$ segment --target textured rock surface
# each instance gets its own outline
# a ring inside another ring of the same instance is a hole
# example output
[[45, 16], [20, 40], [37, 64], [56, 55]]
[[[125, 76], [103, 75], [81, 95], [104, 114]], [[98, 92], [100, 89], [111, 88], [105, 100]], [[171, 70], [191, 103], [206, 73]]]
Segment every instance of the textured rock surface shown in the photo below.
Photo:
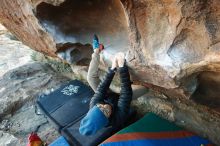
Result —
[[0, 110], [0, 115], [1, 117], [7, 114], [13, 113], [15, 111], [23, 105], [26, 103], [24, 102], [33, 101], [38, 95], [38, 93], [50, 92], [56, 88], [62, 83], [68, 80], [64, 78], [56, 73], [49, 65], [40, 63], [33, 63], [15, 69], [8, 72], [2, 77], [0, 79], [0, 90], [1, 88], [0, 97], [0, 101], [1, 99], [0, 105], [1, 109]]
[[6, 29], [0, 24], [0, 50], [4, 53], [0, 53], [0, 59], [1, 57], [0, 64], [0, 76], [1, 76], [8, 71], [17, 67], [24, 65], [24, 64], [32, 62], [31, 58], [31, 54], [34, 52], [30, 48], [24, 45], [19, 41]]
[[1, 0], [0, 11], [0, 15], [1, 23], [5, 26], [20, 40], [28, 46], [38, 51], [43, 52], [52, 56], [55, 56], [55, 51], [56, 51], [55, 47], [56, 45], [51, 36], [46, 32], [44, 30], [41, 25], [39, 25], [38, 21], [34, 15], [33, 11], [33, 8], [29, 0], [20, 0], [16, 1], [12, 0], [3, 0], [2, 2]]
[[58, 44], [57, 47], [58, 49], [56, 53], [58, 57], [66, 61], [70, 64], [86, 65], [88, 66], [91, 59], [91, 55], [93, 51], [92, 46], [88, 44], [82, 45], [84, 44], [76, 43], [67, 43], [63, 44]]
[[[30, 1], [18, 0], [14, 2], [8, 0], [4, 0], [1, 5], [0, 10], [0, 14], [1, 22], [22, 41], [34, 49], [53, 56], [57, 50], [56, 43], [60, 42], [65, 43], [71, 41], [71, 42], [90, 43], [92, 34], [96, 33], [103, 37], [101, 40], [107, 47], [103, 54], [106, 62], [110, 60], [114, 53], [119, 50], [127, 53], [127, 57], [134, 76], [134, 80], [148, 83], [166, 88], [177, 88], [183, 84], [184, 77], [197, 73], [197, 74], [204, 70], [215, 71], [219, 71], [219, 43], [220, 39], [219, 26], [220, 13], [218, 0], [205, 1], [201, 0], [195, 0], [191, 1], [187, 0], [164, 0], [156, 1], [150, 0], [146, 1], [128, 0], [114, 0], [106, 2], [94, 1], [67, 1], [62, 4], [63, 0], [59, 1], [44, 1], [50, 4], [42, 3], [40, 5], [41, 0], [37, 1]], [[34, 14], [36, 14], [41, 23], [38, 23], [37, 19]], [[14, 11], [7, 11], [11, 9], [16, 9], [16, 15]]]
[[26, 145], [28, 136], [31, 132], [36, 131], [39, 135], [45, 142], [50, 143], [59, 136], [58, 132], [48, 122], [44, 115], [43, 115], [36, 109], [35, 104], [36, 98], [41, 94], [48, 94], [56, 89], [65, 82], [71, 80], [55, 72], [48, 64], [34, 62], [14, 69], [10, 71], [5, 74], [0, 79], [1, 83], [0, 84], [0, 108], [1, 106], [0, 115], [0, 146], [22, 146]]
[[[0, 50], [4, 53], [1, 53], [0, 58], [0, 79], [2, 83], [0, 87], [1, 114], [0, 119], [0, 146], [25, 146], [27, 143], [28, 134], [29, 134], [35, 130], [38, 134], [45, 142], [50, 143], [59, 136], [58, 132], [48, 122], [45, 116], [39, 114], [34, 105], [37, 95], [43, 93], [47, 94], [52, 90], [58, 87], [63, 81], [67, 80], [66, 77], [59, 75], [48, 65], [40, 63], [35, 63], [24, 66], [26, 67], [21, 67], [22, 65], [33, 62], [32, 57], [33, 59], [33, 50], [32, 50], [20, 42], [1, 25], [0, 26]], [[43, 76], [47, 75], [46, 71], [51, 75], [59, 79], [53, 78], [54, 81], [48, 83], [44, 85], [36, 83], [30, 81], [35, 78], [40, 81]], [[4, 78], [2, 74], [9, 75], [5, 72], [7, 72], [12, 69], [15, 69], [9, 73], [11, 78]], [[21, 75], [16, 79], [12, 77], [12, 76], [14, 70], [14, 75]], [[39, 84], [39, 90], [34, 89], [31, 87], [37, 87]], [[27, 85], [22, 87], [21, 87], [23, 83]], [[28, 84], [29, 81], [32, 84]], [[44, 69], [46, 66], [47, 70]], [[17, 81], [20, 80], [20, 82]], [[3, 95], [6, 94], [6, 96]]]
[[[220, 0], [116, 0], [105, 0], [101, 1], [97, 0], [92, 1], [88, 0], [83, 1], [77, 0], [66, 0], [64, 3], [63, 0], [48, 0], [40, 4], [41, 0], [2, 0], [0, 7], [0, 21], [5, 26], [23, 42], [32, 48], [45, 54], [52, 56], [56, 56], [55, 52], [59, 51], [56, 47], [57, 43], [65, 43], [69, 42], [76, 43], [91, 43], [92, 34], [96, 33], [101, 37], [101, 41], [107, 46], [103, 53], [104, 67], [108, 66], [111, 59], [117, 51], [124, 51], [126, 55], [133, 79], [135, 83], [142, 84], [153, 89], [161, 92], [174, 100], [181, 100], [197, 110], [201, 109], [193, 104], [207, 104], [210, 108], [205, 108], [201, 114], [206, 117], [209, 112], [209, 118], [214, 119], [219, 119], [219, 115], [214, 112], [219, 110], [220, 99], [218, 94], [220, 63]], [[209, 130], [201, 130], [200, 132], [205, 135], [210, 134]], [[190, 120], [185, 126], [193, 125], [193, 120]], [[219, 144], [219, 140], [213, 136], [212, 140]], [[204, 128], [209, 129], [209, 124], [203, 123]], [[219, 135], [219, 130], [214, 133], [210, 132], [214, 135]], [[200, 115], [190, 115], [191, 117], [196, 116], [200, 117]], [[176, 108], [177, 111], [185, 111], [180, 109]], [[188, 111], [194, 111], [191, 107]], [[186, 108], [182, 105], [182, 109]]]
[[[6, 118], [1, 122], [0, 123], [0, 130], [2, 130], [3, 134], [2, 138], [1, 136], [0, 139], [1, 143], [2, 142], [1, 146], [8, 146], [7, 143], [9, 143], [15, 142], [10, 146], [25, 146], [27, 143], [28, 139], [28, 135], [33, 132], [36, 132], [41, 138], [44, 142], [50, 143], [54, 140], [60, 135], [52, 126], [48, 121], [45, 116], [38, 113], [34, 105], [30, 106], [26, 104], [26, 105], [16, 112], [15, 112], [13, 116]], [[12, 136], [9, 137], [4, 137], [4, 132], [5, 133]]]
[[10, 134], [2, 131], [0, 131], [0, 145], [3, 146], [19, 146], [18, 142], [19, 144], [19, 140], [17, 138]]
[[219, 42], [219, 15], [220, 13], [218, 8], [219, 4], [219, 0], [205, 1], [199, 1], [195, 0], [191, 1], [185, 0], [179, 1], [175, 0], [147, 1], [126, 1], [122, 2], [127, 6], [127, 12], [133, 12], [129, 19], [134, 19], [134, 22], [130, 24], [133, 36], [131, 36], [131, 41], [134, 46], [131, 50], [130, 58], [134, 54], [134, 59], [131, 64], [136, 70], [136, 75], [140, 72], [145, 73], [149, 76], [137, 76], [141, 79], [153, 84], [167, 88], [176, 88], [181, 82], [182, 77], [189, 76], [190, 74], [204, 70], [211, 70], [216, 71], [217, 66], [213, 65], [212, 68], [207, 67], [215, 62], [219, 63], [219, 54], [217, 50], [210, 49]]

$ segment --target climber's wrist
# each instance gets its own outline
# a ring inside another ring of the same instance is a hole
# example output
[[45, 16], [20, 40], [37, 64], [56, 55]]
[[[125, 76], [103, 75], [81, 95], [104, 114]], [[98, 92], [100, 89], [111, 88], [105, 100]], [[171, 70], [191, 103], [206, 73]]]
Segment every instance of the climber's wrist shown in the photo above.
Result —
[[94, 49], [94, 53], [99, 54], [100, 52], [99, 48], [95, 48], [97, 49]]

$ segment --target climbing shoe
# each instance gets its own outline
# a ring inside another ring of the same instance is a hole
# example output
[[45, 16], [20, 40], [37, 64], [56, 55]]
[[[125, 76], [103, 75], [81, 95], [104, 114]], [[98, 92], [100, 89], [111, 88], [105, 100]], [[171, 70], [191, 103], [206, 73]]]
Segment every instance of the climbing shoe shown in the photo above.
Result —
[[99, 48], [99, 40], [97, 36], [98, 35], [94, 35], [93, 40], [93, 49], [95, 49]]

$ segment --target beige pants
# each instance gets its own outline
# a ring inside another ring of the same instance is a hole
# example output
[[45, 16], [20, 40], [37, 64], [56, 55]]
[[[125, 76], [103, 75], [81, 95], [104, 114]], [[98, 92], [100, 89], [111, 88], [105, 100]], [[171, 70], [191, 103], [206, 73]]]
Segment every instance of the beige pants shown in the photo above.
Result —
[[98, 69], [100, 62], [100, 54], [98, 52], [94, 52], [92, 55], [92, 57], [89, 67], [87, 76], [87, 80], [91, 88], [95, 91], [96, 91], [98, 86], [100, 82], [99, 75], [99, 67]]

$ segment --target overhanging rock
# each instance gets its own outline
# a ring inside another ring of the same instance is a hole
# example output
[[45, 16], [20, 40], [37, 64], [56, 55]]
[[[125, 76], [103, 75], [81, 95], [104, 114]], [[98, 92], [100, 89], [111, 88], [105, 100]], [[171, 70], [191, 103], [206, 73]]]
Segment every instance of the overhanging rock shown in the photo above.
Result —
[[[195, 99], [196, 103], [201, 103], [213, 108], [218, 112], [219, 102], [218, 87], [220, 83], [218, 80], [220, 69], [220, 0], [214, 0], [148, 0], [144, 1], [136, 0], [85, 0], [83, 1], [77, 0], [2, 0], [0, 6], [0, 21], [5, 26], [19, 39], [27, 45], [36, 50], [53, 57], [57, 56], [56, 52], [63, 52], [58, 49], [58, 43], [69, 43], [91, 44], [91, 40], [94, 33], [100, 36], [100, 40], [106, 47], [103, 53], [104, 67], [107, 67], [115, 53], [119, 51], [125, 52], [132, 76], [133, 81], [139, 84], [143, 84], [159, 91], [173, 98]], [[91, 47], [88, 47], [90, 52], [83, 56], [88, 57], [91, 53]], [[207, 95], [200, 101], [199, 95]], [[72, 53], [67, 48], [64, 52]], [[82, 61], [83, 57], [81, 58], [75, 54]], [[212, 76], [216, 76], [213, 80]]]
[[67, 0], [46, 0], [36, 0], [32, 1], [18, 0], [14, 1], [10, 0], [3, 0], [0, 7], [0, 13], [1, 22], [22, 41], [33, 49], [55, 57], [55, 52], [57, 51], [56, 44], [69, 42], [76, 43], [91, 43], [91, 38], [94, 33], [98, 34], [105, 45], [106, 49], [103, 54], [106, 62], [109, 62], [116, 52], [121, 51], [127, 53], [127, 57], [135, 80], [148, 83], [169, 89], [170, 88], [176, 88], [183, 84], [183, 78], [191, 75], [195, 75], [199, 74], [203, 71], [219, 71], [219, 48], [220, 44], [219, 21], [220, 13], [218, 0], [204, 1], [199, 1], [195, 0], [191, 1], [183, 0], [184, 1], [171, 0], [167, 1], [163, 0], [159, 1], [113, 0], [110, 1], [106, 0], [102, 1], [98, 0], [91, 1]]

